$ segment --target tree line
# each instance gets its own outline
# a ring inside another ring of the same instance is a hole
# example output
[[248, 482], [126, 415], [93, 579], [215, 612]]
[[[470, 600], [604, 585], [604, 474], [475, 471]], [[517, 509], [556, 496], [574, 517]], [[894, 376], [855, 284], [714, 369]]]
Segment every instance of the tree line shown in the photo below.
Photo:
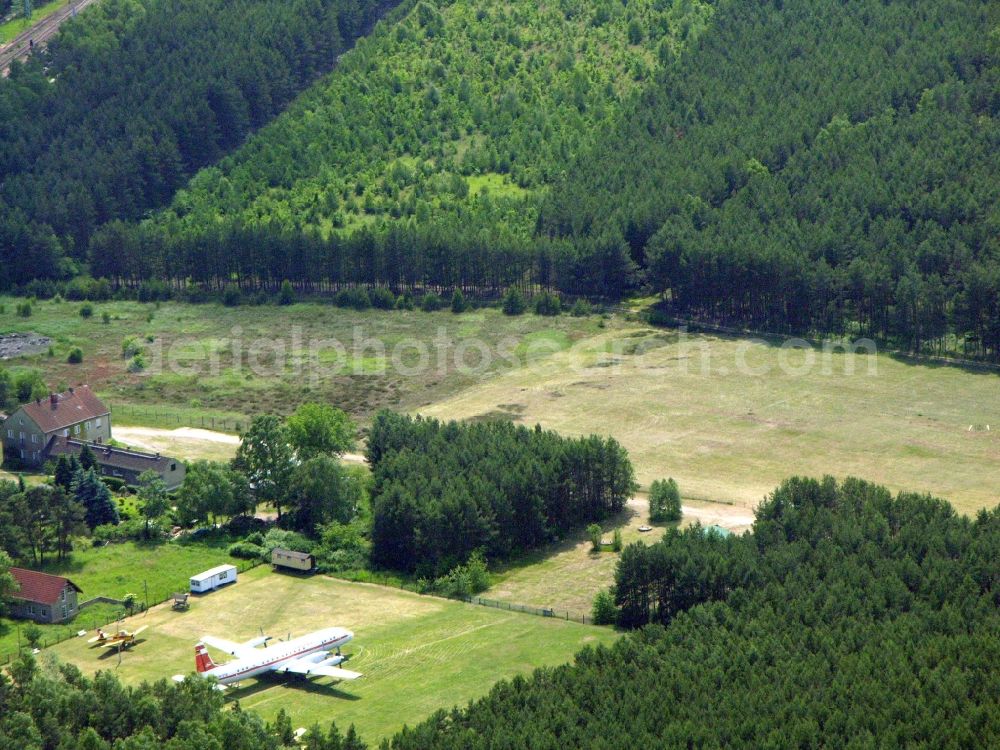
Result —
[[38, 277], [58, 278], [72, 272], [75, 261], [85, 261], [92, 232], [113, 219], [139, 219], [149, 210], [166, 204], [191, 173], [221, 158], [278, 113], [317, 76], [333, 67], [338, 56], [366, 31], [387, 3], [371, 0], [242, 0], [238, 2], [177, 0], [114, 0], [89, 8], [24, 65], [15, 62], [8, 77], [0, 81], [0, 282], [0, 289]]
[[948, 503], [923, 495], [898, 493], [862, 481], [795, 478], [783, 483], [759, 509], [751, 534], [725, 539], [696, 529], [670, 533], [660, 545], [628, 547], [619, 562], [615, 592], [629, 625], [648, 624], [609, 647], [585, 648], [571, 665], [545, 669], [495, 685], [487, 696], [463, 708], [441, 711], [417, 727], [405, 729], [392, 740], [393, 749], [504, 748], [731, 746], [773, 747], [994, 746], [1000, 739], [1000, 678], [994, 667], [1000, 657], [1000, 578], [995, 561], [1000, 553], [1000, 510], [981, 511], [974, 520], [956, 514]]
[[21, 750], [162, 750], [206, 750], [233, 746], [245, 750], [278, 750], [282, 748], [304, 748], [308, 750], [363, 750], [367, 747], [351, 725], [344, 734], [333, 723], [328, 730], [315, 725], [300, 738], [296, 736], [290, 717], [282, 709], [272, 722], [264, 722], [258, 715], [240, 709], [238, 703], [231, 710], [223, 710], [224, 698], [211, 681], [194, 676], [177, 685], [162, 679], [134, 687], [123, 685], [112, 671], [104, 670], [89, 679], [74, 665], [64, 664], [43, 669], [27, 651], [12, 664], [8, 672], [0, 672], [0, 747]]
[[[106, 271], [134, 283], [148, 275], [274, 288], [284, 277], [305, 289], [349, 285], [454, 288], [491, 295], [510, 285], [551, 288], [575, 295], [616, 298], [642, 287], [661, 294], [666, 314], [762, 329], [876, 337], [912, 351], [954, 351], [984, 358], [1000, 357], [1000, 275], [996, 237], [998, 104], [995, 93], [998, 41], [989, 32], [989, 3], [974, 0], [833, 4], [791, 0], [781, 3], [731, 4], [666, 16], [637, 6], [609, 10], [613, 23], [635, 22], [640, 38], [660, 40], [659, 63], [628, 83], [639, 95], [605, 99], [590, 68], [561, 64], [564, 49], [554, 45], [557, 69], [565, 72], [568, 98], [548, 102], [536, 92], [541, 70], [518, 62], [519, 47], [509, 16], [481, 14], [477, 23], [508, 31], [508, 40], [479, 61], [482, 66], [511, 58], [520, 85], [517, 92], [492, 91], [493, 107], [476, 116], [476, 103], [485, 93], [455, 41], [441, 50], [456, 76], [420, 87], [372, 53], [360, 57], [345, 77], [307, 98], [344, 137], [318, 142], [299, 109], [288, 114], [222, 169], [204, 171], [169, 211], [146, 225], [109, 226], [95, 241], [93, 259], [108, 258]], [[420, 39], [435, 45], [458, 31], [417, 9], [396, 30], [370, 40], [371, 47], [416, 65], [403, 51]], [[479, 164], [479, 149], [459, 150], [446, 137], [450, 125], [462, 142], [463, 126], [509, 146], [509, 154]], [[383, 173], [331, 171], [305, 157], [320, 149], [339, 165], [353, 165], [374, 148], [386, 161]], [[509, 174], [495, 191], [470, 192], [474, 179]], [[363, 137], [374, 110], [394, 129]], [[581, 7], [589, 29], [600, 25], [601, 6]], [[480, 44], [479, 25], [469, 19], [463, 32]], [[402, 159], [416, 155], [436, 158], [436, 168]], [[432, 84], [447, 104], [427, 105]], [[393, 97], [368, 86], [381, 78]], [[357, 112], [348, 91], [369, 104]], [[536, 127], [527, 138], [518, 123]], [[548, 83], [560, 94], [562, 78]]]
[[367, 457], [373, 471], [372, 499], [371, 563], [428, 577], [440, 576], [480, 550], [491, 560], [503, 560], [556, 539], [568, 531], [619, 513], [636, 488], [633, 469], [624, 449], [614, 439], [595, 436], [570, 440], [536, 426], [533, 430], [504, 421], [463, 424], [382, 412], [375, 416], [368, 438]]

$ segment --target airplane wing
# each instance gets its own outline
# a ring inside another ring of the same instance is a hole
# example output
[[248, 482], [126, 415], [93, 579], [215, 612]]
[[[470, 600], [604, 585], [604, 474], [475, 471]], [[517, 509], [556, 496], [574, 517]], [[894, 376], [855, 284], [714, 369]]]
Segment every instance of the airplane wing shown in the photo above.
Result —
[[243, 643], [237, 643], [229, 640], [208, 635], [204, 635], [200, 640], [207, 645], [237, 657], [240, 658], [250, 655], [256, 652], [257, 647], [265, 643], [270, 637], [255, 638]]
[[352, 680], [360, 678], [363, 674], [329, 665], [318, 664], [301, 659], [297, 659], [289, 662], [283, 663], [275, 671], [312, 676], [324, 676], [333, 677], [342, 680]]

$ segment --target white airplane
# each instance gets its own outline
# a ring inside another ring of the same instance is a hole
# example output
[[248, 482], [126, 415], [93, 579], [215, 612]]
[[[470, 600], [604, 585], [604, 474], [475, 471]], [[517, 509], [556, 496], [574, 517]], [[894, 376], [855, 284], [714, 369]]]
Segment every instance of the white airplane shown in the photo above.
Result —
[[[270, 636], [263, 636], [241, 643], [237, 643], [207, 635], [195, 646], [196, 671], [203, 677], [215, 677], [222, 686], [269, 672], [307, 676], [326, 676], [344, 680], [352, 680], [362, 677], [360, 673], [338, 668], [347, 658], [340, 654], [340, 648], [353, 639], [353, 632], [342, 628], [329, 628], [267, 647]], [[207, 651], [206, 644], [238, 658], [221, 665], [216, 665]], [[180, 683], [185, 678], [182, 674], [173, 678]], [[335, 649], [336, 655], [330, 655]]]

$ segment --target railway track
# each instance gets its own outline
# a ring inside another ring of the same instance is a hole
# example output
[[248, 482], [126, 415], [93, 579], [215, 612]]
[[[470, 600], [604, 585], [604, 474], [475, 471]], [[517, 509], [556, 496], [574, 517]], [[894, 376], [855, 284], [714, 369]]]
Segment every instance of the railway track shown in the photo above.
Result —
[[0, 75], [7, 77], [12, 61], [26, 59], [33, 50], [34, 46], [43, 46], [50, 38], [56, 34], [62, 23], [97, 0], [71, 0], [64, 7], [43, 19], [17, 36], [9, 43], [0, 47]]

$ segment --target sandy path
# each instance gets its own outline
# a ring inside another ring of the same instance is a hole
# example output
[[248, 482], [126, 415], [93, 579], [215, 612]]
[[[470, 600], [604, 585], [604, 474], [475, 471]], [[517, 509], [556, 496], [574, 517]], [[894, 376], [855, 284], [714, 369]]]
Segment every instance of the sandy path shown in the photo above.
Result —
[[[185, 427], [174, 429], [168, 429], [134, 426], [113, 426], [113, 438], [117, 441], [142, 450], [165, 453], [187, 459], [198, 459], [225, 460], [233, 456], [240, 444], [240, 436], [205, 429]], [[367, 461], [362, 453], [346, 453], [341, 457], [342, 461], [349, 464], [364, 465]]]
[[[681, 506], [684, 521], [698, 521], [704, 526], [716, 525], [729, 530], [739, 533], [749, 530], [755, 520], [751, 509], [741, 506], [699, 501], [689, 501]], [[642, 519], [648, 518], [649, 510], [648, 498], [642, 492], [628, 502], [628, 507]]]
[[240, 443], [239, 436], [198, 428], [184, 427], [170, 430], [146, 427], [113, 425], [112, 436], [114, 440], [145, 451], [159, 452], [187, 460], [197, 460], [201, 459], [223, 461], [233, 458]]
[[236, 446], [240, 445], [240, 438], [235, 435], [204, 429], [183, 427], [171, 430], [145, 427], [114, 427], [114, 438], [123, 442], [131, 441], [138, 445], [143, 438], [150, 439], [184, 439], [197, 440]]

